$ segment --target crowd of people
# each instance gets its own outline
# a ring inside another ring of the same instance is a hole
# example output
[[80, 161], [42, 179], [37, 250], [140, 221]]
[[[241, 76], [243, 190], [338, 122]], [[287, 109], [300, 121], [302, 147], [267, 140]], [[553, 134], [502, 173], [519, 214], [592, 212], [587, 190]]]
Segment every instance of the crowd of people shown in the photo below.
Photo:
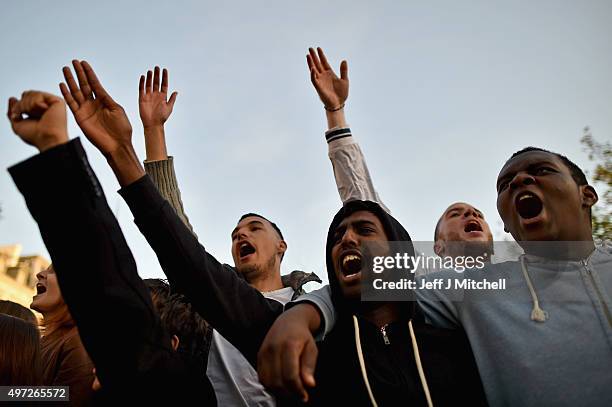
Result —
[[[66, 81], [60, 84], [61, 97], [41, 91], [28, 91], [8, 102], [8, 117], [15, 133], [40, 153], [8, 169], [38, 228], [54, 264], [37, 275], [36, 295], [30, 307], [43, 315], [40, 323], [29, 309], [7, 301], [0, 302], [0, 386], [69, 386], [72, 405], [107, 405], [116, 401], [235, 406], [315, 405], [377, 405], [612, 406], [612, 254], [608, 246], [594, 244], [590, 211], [599, 198], [580, 168], [563, 155], [533, 146], [511, 153], [497, 176], [497, 207], [506, 229], [524, 249], [518, 260], [484, 265], [488, 278], [506, 278], [507, 288], [502, 291], [465, 291], [460, 301], [442, 289], [418, 290], [413, 301], [361, 301], [366, 244], [377, 243], [383, 253], [390, 251], [389, 242], [404, 242], [414, 255], [409, 233], [382, 202], [374, 186], [362, 151], [347, 124], [344, 109], [349, 93], [348, 63], [342, 60], [338, 77], [321, 49], [310, 49], [307, 58], [311, 81], [324, 107], [328, 126], [325, 137], [341, 202], [326, 237], [326, 266], [329, 285], [307, 293], [303, 284], [321, 281], [316, 274], [298, 270], [281, 274], [283, 258], [288, 246], [280, 227], [260, 213], [245, 213], [230, 234], [233, 265], [221, 264], [202, 244], [208, 237], [196, 235], [183, 206], [173, 162], [166, 149], [164, 126], [172, 112], [178, 93], [169, 94], [168, 70], [156, 67], [139, 78], [139, 110], [144, 130], [146, 158], [142, 165], [132, 144], [132, 127], [122, 107], [107, 93], [89, 62], [76, 60], [62, 70]], [[134, 258], [78, 138], [68, 138], [66, 104], [86, 138], [103, 154], [121, 186], [119, 193], [130, 208], [136, 225], [156, 254], [167, 280], [139, 278]], [[481, 254], [493, 255], [493, 236], [482, 212], [468, 203], [452, 202], [432, 228], [435, 254], [454, 257], [465, 255], [464, 241]], [[468, 270], [463, 273], [445, 269], [416, 273], [417, 282], [474, 278], [483, 270]], [[556, 242], [556, 250], [544, 249], [535, 242]]]

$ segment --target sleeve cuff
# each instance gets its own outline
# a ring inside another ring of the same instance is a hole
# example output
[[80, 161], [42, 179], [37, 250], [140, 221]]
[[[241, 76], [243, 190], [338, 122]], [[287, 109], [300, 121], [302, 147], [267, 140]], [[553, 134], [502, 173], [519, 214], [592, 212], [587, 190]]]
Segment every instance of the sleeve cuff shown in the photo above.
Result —
[[351, 137], [351, 131], [349, 127], [335, 127], [331, 129], [330, 129], [325, 132], [325, 136], [327, 143], [331, 143], [333, 141], [349, 137]]
[[[333, 327], [335, 322], [334, 320], [335, 310], [330, 307], [331, 294], [327, 286], [317, 290], [307, 293], [293, 301], [286, 304], [286, 309], [301, 303], [308, 303], [314, 306], [318, 311], [321, 317], [321, 325], [314, 339], [319, 342], [323, 340]], [[322, 290], [326, 290], [325, 295], [318, 292]], [[329, 296], [329, 301], [322, 297], [326, 295]]]
[[151, 213], [156, 212], [162, 206], [165, 201], [156, 188], [151, 179], [147, 174], [136, 181], [124, 187], [118, 191], [126, 202], [135, 218]]

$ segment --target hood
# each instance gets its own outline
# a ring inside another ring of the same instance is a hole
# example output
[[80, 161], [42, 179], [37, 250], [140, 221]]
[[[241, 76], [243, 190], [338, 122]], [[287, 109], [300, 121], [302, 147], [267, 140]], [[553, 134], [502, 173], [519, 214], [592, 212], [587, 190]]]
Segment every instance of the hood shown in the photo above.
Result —
[[[390, 241], [398, 241], [411, 242], [411, 238], [405, 228], [392, 216], [385, 211], [379, 204], [369, 201], [362, 201], [356, 200], [349, 202], [339, 210], [333, 219], [328, 231], [326, 246], [326, 261], [328, 277], [334, 305], [340, 314], [348, 313], [353, 314], [360, 301], [349, 301], [344, 298], [338, 282], [335, 275], [331, 254], [333, 244], [333, 234], [336, 228], [345, 218], [358, 211], [367, 211], [373, 213], [381, 222]], [[412, 314], [415, 308], [414, 303], [407, 303]], [[414, 248], [410, 244], [409, 255], [414, 255]]]

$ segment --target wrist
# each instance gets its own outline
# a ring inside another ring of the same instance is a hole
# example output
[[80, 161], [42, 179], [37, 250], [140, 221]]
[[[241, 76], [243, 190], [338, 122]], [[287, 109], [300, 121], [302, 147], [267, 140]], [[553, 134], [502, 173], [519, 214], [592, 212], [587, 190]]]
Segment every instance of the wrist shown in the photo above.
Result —
[[120, 144], [115, 150], [105, 155], [108, 163], [114, 172], [119, 183], [122, 187], [126, 186], [141, 178], [145, 173], [134, 149], [131, 144]]
[[159, 125], [149, 126], [144, 127], [146, 157], [146, 161], [155, 161], [164, 160], [168, 158], [165, 141], [165, 133], [163, 124]]
[[347, 124], [345, 116], [344, 108], [336, 111], [332, 111], [326, 110], [326, 115], [328, 126], [328, 130], [337, 127], [347, 127]]
[[42, 138], [38, 144], [37, 142], [36, 148], [40, 151], [38, 152], [43, 152], [52, 148], [58, 145], [63, 144], [69, 141], [68, 135], [66, 132], [61, 134], [56, 134], [48, 135]]

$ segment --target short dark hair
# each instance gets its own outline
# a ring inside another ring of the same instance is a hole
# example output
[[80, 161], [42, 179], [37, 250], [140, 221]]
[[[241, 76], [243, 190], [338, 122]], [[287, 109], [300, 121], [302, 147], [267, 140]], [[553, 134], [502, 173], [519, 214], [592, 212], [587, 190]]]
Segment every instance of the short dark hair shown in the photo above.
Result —
[[244, 219], [248, 217], [258, 217], [267, 221], [274, 229], [279, 235], [282, 240], [284, 240], [284, 238], [282, 233], [279, 227], [274, 223], [268, 219], [261, 215], [254, 213], [249, 213], [242, 215], [239, 220], [238, 223], [242, 221]]
[[206, 334], [208, 329], [208, 324], [198, 313], [194, 311], [191, 305], [183, 295], [173, 292], [168, 282], [161, 279], [143, 279], [144, 283], [150, 290], [153, 303], [164, 327], [170, 335], [176, 335], [179, 339], [179, 345], [177, 351], [184, 353], [188, 358], [195, 359], [203, 363], [205, 359], [205, 355], [208, 349], [208, 339]]
[[560, 159], [569, 170], [574, 180], [578, 186], [588, 185], [588, 181], [585, 174], [580, 167], [579, 167], [565, 156], [561, 154], [544, 149], [532, 146], [528, 146], [514, 153], [507, 161], [509, 161], [519, 155], [529, 152], [536, 151], [548, 153], [554, 155]]

